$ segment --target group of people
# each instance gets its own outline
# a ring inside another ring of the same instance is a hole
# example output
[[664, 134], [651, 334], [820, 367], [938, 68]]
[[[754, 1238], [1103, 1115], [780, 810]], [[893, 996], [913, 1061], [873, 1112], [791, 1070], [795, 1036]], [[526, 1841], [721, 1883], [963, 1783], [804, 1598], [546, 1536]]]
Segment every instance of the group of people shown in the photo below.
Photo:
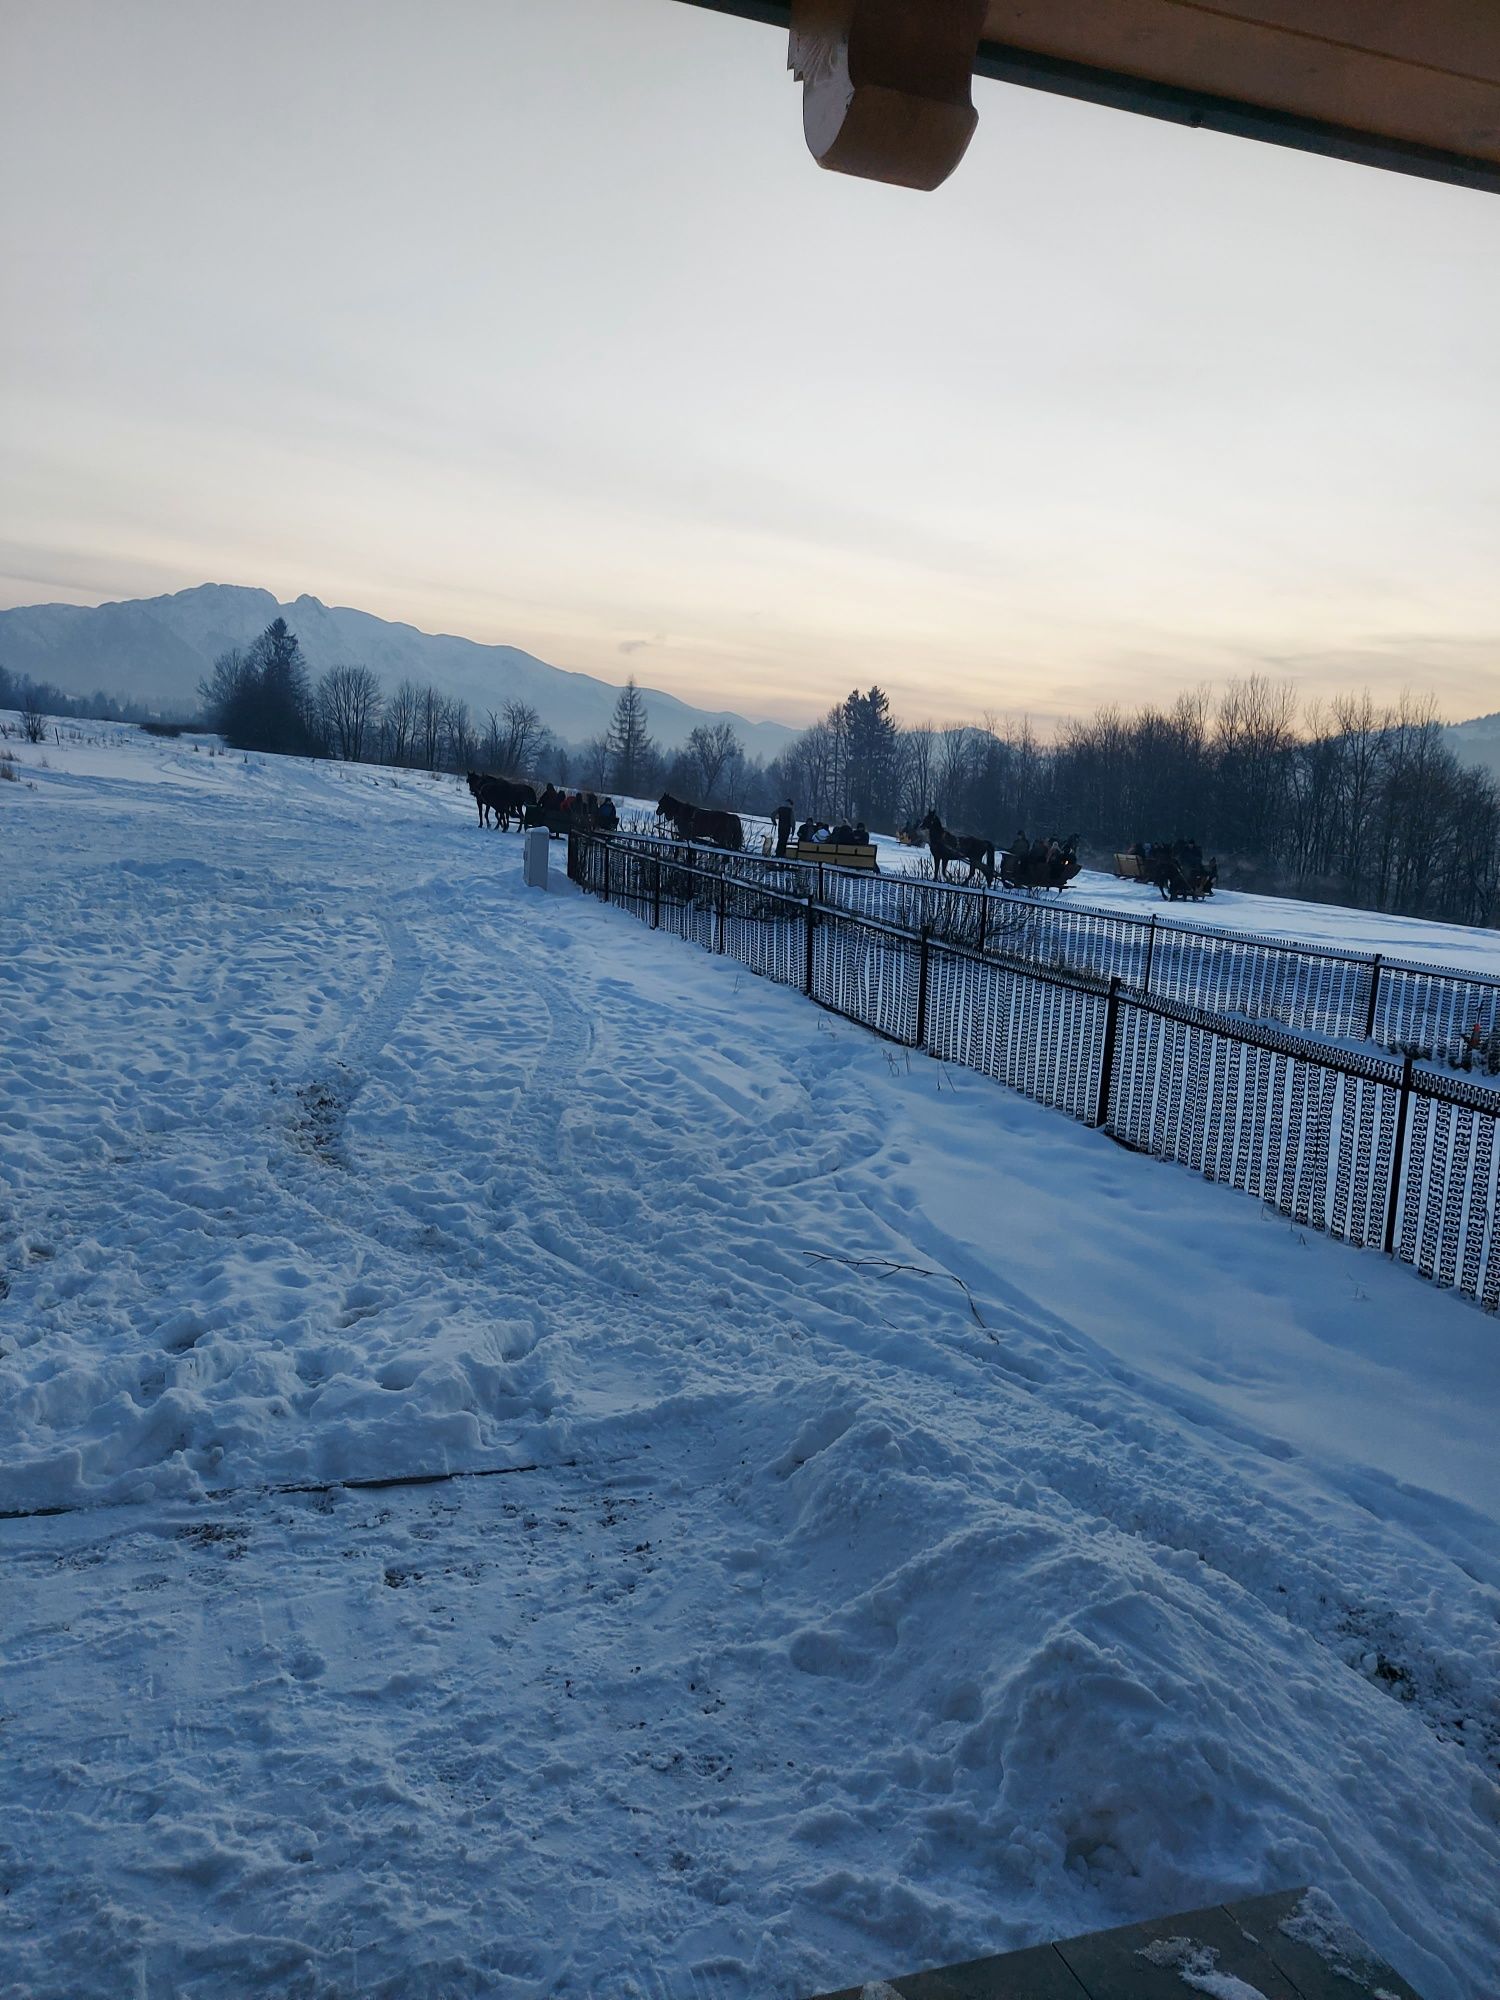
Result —
[[619, 816], [613, 799], [608, 796], [599, 797], [591, 792], [568, 792], [559, 790], [549, 781], [537, 802], [535, 812], [539, 820], [561, 817], [574, 819], [580, 827], [587, 827], [609, 832], [618, 830]]
[[1055, 835], [1030, 840], [1023, 829], [1018, 829], [1007, 852], [1014, 862], [1046, 866], [1076, 857], [1077, 836], [1073, 835], [1065, 842]]
[[[796, 830], [798, 844], [823, 844], [837, 846], [869, 845], [870, 837], [865, 823], [850, 824], [846, 822], [832, 824], [810, 817], [803, 820]], [[778, 858], [785, 858], [790, 843], [795, 816], [790, 800], [784, 802], [771, 814], [776, 833], [776, 854]]]
[[1126, 852], [1148, 863], [1160, 863], [1175, 862], [1183, 868], [1201, 868], [1203, 864], [1202, 848], [1195, 840], [1177, 839], [1170, 842], [1133, 842]]
[[1128, 852], [1138, 860], [1142, 877], [1154, 885], [1165, 899], [1176, 900], [1187, 898], [1196, 899], [1212, 894], [1218, 878], [1218, 865], [1215, 857], [1205, 861], [1201, 847], [1195, 840], [1179, 838], [1169, 842], [1133, 842]]

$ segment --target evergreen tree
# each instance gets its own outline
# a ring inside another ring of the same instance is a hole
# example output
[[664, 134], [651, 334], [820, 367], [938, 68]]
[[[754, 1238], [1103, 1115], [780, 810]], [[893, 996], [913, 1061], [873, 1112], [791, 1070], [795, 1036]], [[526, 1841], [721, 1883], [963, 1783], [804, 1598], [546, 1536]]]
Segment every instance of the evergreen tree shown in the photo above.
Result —
[[291, 754], [316, 754], [320, 745], [319, 717], [307, 666], [295, 635], [278, 616], [243, 654], [236, 650], [218, 656], [211, 674], [199, 683], [199, 692], [209, 724], [236, 748]]
[[260, 742], [246, 746], [290, 754], [308, 754], [315, 746], [312, 694], [308, 669], [298, 639], [279, 615], [254, 641], [247, 656], [259, 682], [255, 707]]
[[888, 696], [874, 685], [864, 696], [854, 689], [843, 705], [844, 732], [846, 741], [845, 802], [850, 816], [869, 825], [889, 828], [894, 824], [900, 781], [900, 731], [891, 713]]
[[610, 786], [615, 790], [633, 796], [639, 796], [652, 777], [656, 758], [655, 747], [648, 733], [646, 704], [632, 675], [619, 695], [606, 739]]

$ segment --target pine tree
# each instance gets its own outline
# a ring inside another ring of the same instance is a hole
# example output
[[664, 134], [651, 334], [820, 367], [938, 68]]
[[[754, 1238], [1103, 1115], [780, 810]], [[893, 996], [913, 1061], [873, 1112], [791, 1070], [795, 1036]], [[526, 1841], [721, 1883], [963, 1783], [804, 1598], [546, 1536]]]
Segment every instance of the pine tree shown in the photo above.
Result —
[[648, 733], [646, 704], [632, 675], [619, 695], [606, 739], [610, 786], [615, 790], [631, 796], [639, 796], [643, 786], [648, 786], [655, 757], [655, 747]]
[[899, 785], [899, 729], [890, 711], [889, 697], [875, 685], [863, 696], [856, 688], [842, 705], [847, 747], [846, 785], [847, 803], [851, 815], [869, 825], [888, 826], [893, 824]]
[[245, 720], [239, 747], [294, 754], [306, 754], [316, 747], [310, 678], [298, 639], [279, 615], [253, 642], [246, 657]]

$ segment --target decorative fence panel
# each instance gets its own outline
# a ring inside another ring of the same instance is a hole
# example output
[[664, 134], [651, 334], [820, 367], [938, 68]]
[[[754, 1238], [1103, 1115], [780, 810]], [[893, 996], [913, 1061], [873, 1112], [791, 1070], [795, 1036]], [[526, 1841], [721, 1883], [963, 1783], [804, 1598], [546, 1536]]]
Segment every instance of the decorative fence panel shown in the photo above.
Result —
[[[883, 1035], [990, 1076], [1048, 1106], [1105, 1127], [1122, 1143], [1247, 1193], [1295, 1220], [1357, 1246], [1383, 1247], [1433, 1281], [1500, 1309], [1500, 1090], [1416, 1064], [1409, 1045], [1400, 1061], [1281, 1027], [1287, 1012], [1307, 1017], [1326, 1035], [1353, 1041], [1384, 1005], [1386, 1023], [1464, 1021], [1470, 1007], [1495, 1007], [1494, 987], [1440, 971], [1167, 926], [1101, 928], [1099, 913], [1051, 908], [1008, 933], [993, 896], [790, 864], [769, 864], [677, 844], [573, 834], [568, 867], [574, 881], [650, 925], [724, 954]], [[1129, 963], [1133, 982], [1108, 967]]]
[[935, 944], [931, 945], [925, 1045], [932, 1055], [979, 1071], [1047, 1105], [1088, 1121], [1094, 1117], [1099, 1092], [1107, 1002], [1104, 987], [1073, 985], [1051, 977], [1038, 976], [961, 949]]
[[1374, 963], [1312, 946], [1299, 947], [1243, 935], [1184, 930], [1170, 925], [1158, 925], [1149, 990], [1208, 1012], [1229, 1013], [1341, 1039], [1365, 1039]]
[[1121, 993], [1118, 1049], [1111, 1079], [1107, 1122], [1112, 1133], [1151, 1154], [1187, 1165], [1212, 1180], [1232, 1185], [1296, 1219], [1358, 1245], [1383, 1241], [1403, 1066], [1384, 1059], [1351, 1055], [1276, 1032], [1213, 1019], [1179, 1005]]
[[1479, 976], [1467, 977], [1405, 962], [1384, 960], [1380, 964], [1379, 987], [1372, 1022], [1373, 1037], [1381, 1046], [1445, 1058], [1467, 1044], [1478, 1054], [1492, 1048], [1500, 1056], [1500, 984]]
[[919, 1044], [919, 985], [923, 948], [920, 937], [824, 909], [816, 914], [811, 996], [830, 1009], [901, 1043]]
[[1500, 1245], [1497, 1241], [1497, 1160], [1495, 1094], [1459, 1079], [1423, 1074], [1412, 1099], [1410, 1126], [1397, 1215], [1395, 1255], [1441, 1285], [1452, 1286], [1478, 1298], [1490, 1311], [1500, 1306]]
[[722, 950], [758, 974], [779, 983], [807, 988], [807, 942], [809, 926], [806, 902], [776, 891], [735, 883], [724, 883], [725, 913]]

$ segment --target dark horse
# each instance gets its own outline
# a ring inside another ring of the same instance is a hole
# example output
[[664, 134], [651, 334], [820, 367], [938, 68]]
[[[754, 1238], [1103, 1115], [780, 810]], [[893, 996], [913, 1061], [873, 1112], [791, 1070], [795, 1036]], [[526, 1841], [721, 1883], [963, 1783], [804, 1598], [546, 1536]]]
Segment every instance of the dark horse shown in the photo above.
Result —
[[944, 828], [934, 807], [919, 824], [926, 833], [937, 879], [946, 881], [948, 863], [962, 861], [967, 863], [970, 882], [982, 870], [987, 882], [993, 883], [995, 879], [995, 845], [979, 836], [956, 834]]
[[1147, 862], [1150, 879], [1164, 900], [1199, 900], [1212, 895], [1218, 876], [1218, 861], [1213, 857], [1208, 863], [1184, 861], [1169, 854]]
[[738, 815], [728, 811], [697, 807], [666, 794], [658, 802], [658, 817], [672, 825], [678, 839], [703, 842], [733, 851], [741, 851], [744, 845], [743, 825]]
[[468, 787], [476, 802], [481, 826], [489, 824], [488, 815], [493, 812], [495, 825], [502, 830], [508, 830], [512, 815], [521, 823], [526, 807], [535, 805], [537, 796], [534, 787], [527, 783], [497, 777], [471, 770], [467, 774]]

